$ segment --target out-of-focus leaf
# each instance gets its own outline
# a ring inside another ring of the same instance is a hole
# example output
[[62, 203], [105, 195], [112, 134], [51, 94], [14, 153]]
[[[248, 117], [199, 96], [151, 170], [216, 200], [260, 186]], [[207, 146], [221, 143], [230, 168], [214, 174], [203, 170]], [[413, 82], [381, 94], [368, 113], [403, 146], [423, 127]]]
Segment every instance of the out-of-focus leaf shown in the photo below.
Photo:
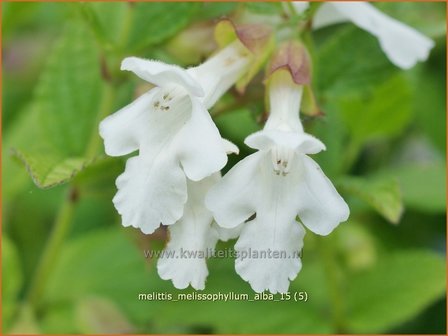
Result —
[[428, 63], [420, 67], [413, 72], [413, 80], [418, 90], [413, 98], [414, 112], [417, 125], [442, 153], [446, 153], [446, 61], [446, 57], [445, 46], [441, 46], [434, 50], [433, 54]]
[[13, 243], [3, 234], [2, 241], [2, 310], [3, 332], [7, 331], [12, 322], [13, 315], [15, 310], [18, 306], [18, 295], [22, 285], [23, 280], [20, 260], [16, 249]]
[[223, 17], [229, 14], [237, 8], [238, 4], [237, 2], [204, 2], [199, 12], [198, 10], [197, 19], [199, 20], [203, 20]]
[[446, 208], [446, 168], [443, 162], [438, 163], [422, 164], [413, 164], [387, 170], [381, 173], [382, 175], [394, 177], [398, 180], [401, 188], [404, 202], [406, 206], [414, 209], [428, 212], [441, 213], [445, 212]]
[[[382, 52], [380, 47], [376, 38], [352, 25], [347, 24], [347, 27], [334, 32], [334, 27], [329, 27], [331, 34], [326, 40], [319, 45], [316, 51], [316, 61], [313, 68], [314, 72], [313, 77], [317, 83], [317, 87], [323, 96], [325, 102], [331, 103], [340, 96], [356, 93], [365, 92], [376, 86], [381, 84], [399, 70], [392, 65]], [[340, 52], [343, 50], [347, 52]]]
[[223, 114], [217, 117], [215, 121], [221, 132], [223, 136], [236, 143], [239, 145], [243, 145], [245, 138], [249, 135], [259, 130], [260, 126], [255, 120], [251, 113], [248, 109], [240, 109], [227, 113]]
[[45, 334], [61, 334], [62, 332], [68, 334], [77, 334], [81, 333], [80, 329], [76, 322], [75, 317], [75, 309], [73, 303], [60, 303], [58, 304], [53, 304], [50, 309], [46, 310], [40, 321], [41, 331]]
[[144, 322], [148, 317], [148, 312], [138, 299], [138, 293], [147, 291], [149, 285], [148, 274], [145, 268], [145, 260], [143, 252], [138, 251], [125, 234], [124, 230], [110, 229], [106, 230], [98, 230], [82, 236], [67, 244], [61, 254], [52, 276], [47, 285], [43, 301], [48, 305], [59, 302], [74, 302], [83, 297], [94, 295], [106, 298], [117, 304], [130, 319]]
[[404, 76], [397, 75], [393, 77], [374, 89], [371, 93], [364, 96], [345, 96], [340, 102], [340, 108], [344, 120], [352, 135], [354, 142], [361, 143], [371, 140], [399, 135], [408, 124], [411, 119], [412, 111], [410, 104], [412, 95], [409, 85]]
[[87, 297], [79, 301], [76, 308], [76, 316], [77, 324], [83, 333], [88, 334], [100, 334], [133, 333], [134, 328], [115, 303], [107, 299], [98, 297]]
[[390, 178], [383, 179], [364, 177], [344, 177], [338, 181], [340, 189], [355, 196], [368, 204], [390, 222], [396, 224], [398, 223], [401, 217], [403, 210], [402, 198], [399, 184], [396, 179]]
[[385, 3], [380, 2], [376, 5], [383, 11], [394, 18], [407, 24], [432, 38], [442, 37], [446, 32], [446, 4], [442, 2], [391, 2]]
[[85, 157], [88, 144], [94, 131], [96, 131], [96, 118], [100, 106], [101, 94], [100, 68], [99, 57], [94, 40], [88, 30], [84, 28], [82, 24], [73, 24], [68, 26], [49, 57], [48, 64], [39, 81], [33, 106], [36, 116], [29, 116], [37, 121], [28, 137], [29, 142], [21, 144], [13, 152], [23, 161], [35, 183], [40, 187], [45, 188], [66, 182], [93, 161], [94, 157]]
[[353, 270], [362, 270], [371, 267], [376, 262], [378, 257], [374, 240], [371, 233], [367, 230], [366, 226], [361, 223], [351, 220], [338, 227], [338, 234], [340, 249], [343, 253], [347, 265]]
[[444, 294], [446, 290], [446, 282], [445, 261], [443, 257], [432, 252], [413, 250], [406, 250], [399, 252], [395, 252], [382, 259], [373, 267], [367, 271], [354, 275], [349, 284], [350, 289], [348, 299], [350, 313], [347, 320], [350, 331], [356, 333], [381, 333], [413, 317]]
[[197, 11], [200, 7], [200, 3], [176, 2], [178, 3], [166, 2], [138, 2], [133, 7], [132, 22], [129, 34], [128, 44], [128, 48], [132, 50], [149, 47], [162, 42], [173, 36], [189, 24]]
[[131, 4], [124, 2], [115, 2], [111, 3], [97, 2], [82, 3], [83, 6], [88, 6], [93, 11], [94, 17], [90, 18], [90, 23], [100, 38], [105, 40], [113, 45], [117, 45], [123, 42], [121, 39], [125, 38], [123, 26], [128, 23], [126, 17], [131, 9]]

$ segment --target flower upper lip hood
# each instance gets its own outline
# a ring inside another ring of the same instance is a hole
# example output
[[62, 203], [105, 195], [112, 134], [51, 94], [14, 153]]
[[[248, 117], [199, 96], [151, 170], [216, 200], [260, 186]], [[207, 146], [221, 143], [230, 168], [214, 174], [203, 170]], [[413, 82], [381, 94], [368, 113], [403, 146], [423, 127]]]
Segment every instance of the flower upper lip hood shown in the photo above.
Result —
[[184, 69], [176, 65], [166, 64], [162, 62], [152, 60], [150, 61], [135, 57], [128, 57], [122, 61], [120, 69], [133, 72], [139, 77], [144, 80], [159, 87], [165, 87], [171, 85], [178, 85], [184, 88], [191, 94], [198, 97], [203, 97], [205, 93], [201, 85]]
[[[319, 8], [313, 18], [313, 28], [318, 29], [330, 25], [350, 21], [362, 29], [377, 37], [382, 49], [392, 63], [401, 68], [408, 69], [412, 67], [419, 61], [423, 61], [427, 59], [431, 50], [435, 45], [434, 41], [419, 32], [413, 28], [383, 13], [370, 3], [355, 1], [339, 2], [324, 2]], [[296, 10], [300, 13], [304, 11], [307, 7], [303, 2], [292, 2]]]

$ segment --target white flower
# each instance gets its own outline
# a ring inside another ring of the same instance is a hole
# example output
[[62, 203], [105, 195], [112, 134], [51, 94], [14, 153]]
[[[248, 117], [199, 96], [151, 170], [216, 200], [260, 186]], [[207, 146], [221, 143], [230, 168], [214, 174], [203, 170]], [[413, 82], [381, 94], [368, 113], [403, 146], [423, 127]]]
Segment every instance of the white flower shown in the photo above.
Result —
[[234, 41], [205, 63], [195, 68], [185, 70], [177, 66], [131, 57], [123, 60], [121, 69], [131, 71], [155, 87], [124, 108], [103, 120], [100, 125], [100, 134], [104, 140], [106, 153], [111, 156], [122, 156], [138, 150], [138, 154], [127, 161], [125, 172], [116, 181], [118, 191], [113, 200], [115, 207], [121, 215], [123, 225], [139, 228], [146, 234], [152, 233], [162, 223], [166, 225], [173, 224], [181, 218], [187, 198], [187, 178], [193, 181], [198, 181], [220, 170], [227, 162], [226, 152], [235, 150], [235, 146], [222, 139], [207, 110], [241, 75], [250, 62], [250, 56], [239, 41]]
[[[343, 22], [350, 21], [362, 29], [377, 37], [383, 51], [392, 63], [401, 68], [408, 69], [412, 67], [419, 61], [425, 61], [429, 56], [430, 51], [435, 45], [434, 41], [425, 36], [413, 28], [406, 25], [397, 20], [390, 17], [383, 13], [367, 2], [354, 2], [327, 2], [322, 4], [317, 11], [313, 19], [313, 28], [316, 29], [330, 25]], [[306, 8], [303, 2], [293, 2], [294, 6], [299, 13], [303, 12]]]
[[216, 173], [211, 176], [204, 179], [198, 182], [187, 180], [188, 198], [182, 218], [177, 222], [169, 227], [170, 236], [169, 241], [164, 251], [159, 258], [157, 265], [158, 272], [161, 278], [167, 280], [172, 280], [174, 286], [179, 289], [185, 289], [190, 285], [197, 290], [201, 290], [205, 288], [205, 281], [208, 274], [206, 259], [211, 249], [213, 249], [218, 239], [218, 231], [212, 226], [213, 216], [209, 210], [205, 208], [204, 201], [205, 196], [211, 186], [220, 180], [220, 174]]
[[[273, 293], [288, 291], [289, 281], [294, 279], [302, 267], [298, 252], [302, 248], [305, 231], [296, 220], [297, 215], [305, 226], [315, 233], [326, 236], [341, 222], [347, 220], [349, 213], [348, 206], [319, 167], [308, 155], [317, 153], [326, 148], [319, 140], [304, 132], [298, 114], [300, 107], [303, 86], [294, 83], [287, 67], [281, 66], [271, 76], [269, 86], [270, 116], [263, 130], [249, 136], [245, 142], [248, 146], [258, 150], [235, 165], [209, 193], [206, 198], [206, 205], [213, 213], [218, 224], [224, 228], [232, 228], [246, 221], [238, 241], [234, 247], [241, 256], [249, 251], [276, 251], [287, 254], [279, 258], [236, 258], [236, 271], [257, 292], [268, 290]], [[247, 221], [255, 213], [255, 219]]]

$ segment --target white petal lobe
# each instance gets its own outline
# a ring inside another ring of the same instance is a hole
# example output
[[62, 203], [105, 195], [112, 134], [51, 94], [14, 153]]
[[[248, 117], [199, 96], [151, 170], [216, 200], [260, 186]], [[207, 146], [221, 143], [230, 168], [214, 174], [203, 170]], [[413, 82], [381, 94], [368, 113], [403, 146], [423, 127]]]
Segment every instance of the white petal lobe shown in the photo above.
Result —
[[340, 223], [347, 220], [350, 212], [348, 206], [342, 197], [338, 193], [331, 182], [322, 171], [317, 163], [305, 155], [303, 155], [302, 162], [303, 177], [300, 182], [296, 187], [296, 197], [300, 199], [299, 210], [299, 216], [303, 224], [309, 229], [315, 233], [321, 235], [327, 235], [333, 231]]
[[198, 181], [218, 171], [226, 165], [227, 161], [226, 147], [216, 126], [210, 116], [208, 112], [197, 99], [193, 98], [193, 105], [191, 118], [186, 123], [178, 135], [176, 141], [178, 149], [178, 155], [183, 168], [188, 178], [194, 181]]
[[161, 278], [167, 280], [171, 280], [176, 288], [181, 289], [185, 289], [190, 285], [197, 290], [201, 290], [205, 288], [205, 283], [208, 272], [206, 264], [206, 258], [211, 249], [213, 249], [217, 240], [217, 233], [214, 227], [212, 226], [213, 216], [204, 206], [204, 197], [210, 186], [216, 182], [219, 178], [219, 173], [212, 176], [199, 182], [188, 181], [188, 186], [189, 198], [185, 206], [185, 210], [181, 219], [173, 225], [169, 226], [170, 239], [164, 252], [159, 259], [157, 265], [158, 272]]
[[206, 198], [205, 202], [208, 209], [213, 212], [215, 219], [220, 227], [229, 229], [237, 227], [255, 213], [257, 204], [256, 194], [258, 193], [257, 180], [260, 160], [268, 154], [265, 152], [259, 152], [248, 156], [236, 164], [209, 192]]
[[128, 154], [138, 149], [142, 140], [145, 136], [146, 128], [145, 126], [149, 124], [150, 113], [150, 107], [156, 90], [151, 90], [117, 112], [107, 117], [100, 123], [99, 132], [104, 141], [105, 149], [106, 154], [110, 156], [120, 156]]
[[166, 155], [158, 157], [155, 161], [149, 160], [141, 156], [130, 158], [127, 162], [125, 172], [119, 176], [116, 182], [118, 191], [113, 200], [115, 207], [122, 217], [122, 222], [123, 226], [132, 226], [136, 228], [140, 228], [143, 233], [148, 234], [152, 233], [162, 223], [166, 225], [174, 224], [183, 214], [183, 208], [187, 199], [186, 180], [185, 176], [177, 162]]

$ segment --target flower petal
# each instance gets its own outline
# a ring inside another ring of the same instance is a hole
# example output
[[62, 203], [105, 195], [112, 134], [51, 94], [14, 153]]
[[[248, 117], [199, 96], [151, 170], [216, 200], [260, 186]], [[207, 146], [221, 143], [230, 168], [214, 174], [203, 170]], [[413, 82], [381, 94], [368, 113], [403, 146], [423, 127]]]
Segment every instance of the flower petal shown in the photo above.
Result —
[[384, 52], [388, 57], [392, 63], [401, 68], [408, 69], [414, 66], [417, 62], [426, 60], [429, 56], [430, 50], [436, 45], [433, 41], [416, 30], [384, 14], [369, 3], [357, 2], [333, 2], [323, 4], [319, 9], [314, 18], [313, 27], [318, 28], [326, 25], [343, 21], [343, 19], [351, 21], [356, 25], [377, 37]]
[[199, 182], [186, 181], [189, 195], [182, 218], [177, 222], [169, 227], [170, 235], [170, 239], [164, 252], [159, 259], [157, 265], [158, 272], [161, 278], [167, 280], [171, 280], [176, 288], [181, 289], [187, 288], [190, 284], [195, 290], [201, 290], [205, 288], [205, 281], [208, 274], [206, 263], [206, 258], [210, 250], [213, 249], [217, 241], [217, 233], [215, 229], [212, 225], [213, 219], [213, 215], [204, 207], [204, 198], [207, 191], [219, 178], [219, 174], [216, 174]]
[[345, 201], [338, 193], [329, 179], [325, 175], [317, 163], [304, 154], [301, 161], [302, 177], [299, 184], [295, 186], [296, 192], [296, 196], [300, 201], [298, 213], [303, 224], [314, 233], [322, 235], [327, 235], [342, 222], [346, 221], [349, 216], [349, 209]]
[[187, 72], [200, 83], [205, 93], [203, 100], [203, 103], [206, 108], [212, 107], [221, 96], [233, 85], [234, 85], [248, 67], [251, 56], [239, 41], [235, 41], [214, 55], [201, 65], [188, 69]]
[[255, 178], [257, 172], [260, 160], [268, 154], [265, 152], [259, 152], [248, 156], [239, 162], [223, 177], [221, 181], [211, 188], [205, 200], [206, 207], [213, 213], [218, 225], [224, 228], [235, 228], [246, 220], [255, 213], [257, 202], [255, 196], [258, 192], [257, 184]]
[[223, 142], [218, 129], [211, 118], [208, 112], [203, 106], [201, 102], [196, 98], [192, 98], [193, 106], [191, 118], [187, 122], [178, 135], [176, 140], [179, 159], [188, 178], [194, 181], [200, 180], [218, 171], [225, 166], [227, 160], [226, 147]]
[[100, 123], [99, 128], [100, 136], [104, 139], [105, 151], [108, 156], [120, 156], [128, 154], [138, 149], [140, 142], [146, 131], [147, 125], [149, 125], [149, 115], [151, 102], [157, 90], [151, 90], [138, 98], [133, 102], [115, 113], [107, 117]]
[[306, 133], [300, 132], [289, 132], [273, 130], [262, 130], [248, 136], [245, 140], [245, 144], [252, 148], [260, 150], [266, 150], [276, 146], [279, 146], [298, 151], [302, 153], [313, 154], [320, 152], [326, 148], [322, 142], [316, 138]]
[[122, 217], [123, 226], [132, 226], [136, 228], [140, 228], [143, 233], [150, 234], [162, 224], [169, 225], [174, 223], [182, 216], [184, 205], [187, 200], [186, 179], [184, 174], [177, 161], [170, 157], [168, 152], [159, 156], [154, 160], [143, 156], [139, 156], [128, 159], [124, 173], [118, 177], [116, 183], [118, 191], [113, 200], [115, 207]]
[[[258, 183], [262, 183], [263, 189], [251, 196], [257, 199], [256, 218], [245, 224], [235, 247], [239, 257], [236, 261], [236, 271], [245, 280], [249, 282], [255, 291], [260, 292], [267, 290], [273, 293], [286, 292], [289, 286], [289, 281], [294, 279], [300, 270], [301, 264], [299, 257], [299, 252], [303, 245], [304, 230], [295, 220], [300, 199], [296, 192], [296, 187], [300, 181], [301, 175], [297, 169], [297, 160], [291, 163], [294, 170], [285, 176], [274, 174], [271, 161], [265, 156], [260, 162], [260, 168], [257, 173], [259, 175], [257, 179]], [[259, 257], [248, 259], [243, 258], [245, 251], [258, 253]], [[266, 255], [269, 251], [278, 253], [277, 257]], [[262, 253], [265, 253], [264, 259]]]
[[193, 95], [199, 97], [203, 96], [204, 92], [200, 84], [193, 78], [189, 75], [187, 71], [180, 67], [175, 65], [166, 64], [162, 62], [153, 60], [148, 60], [135, 57], [128, 57], [123, 60], [121, 66], [121, 70], [125, 70], [134, 72], [139, 77], [148, 82], [160, 87], [166, 87], [174, 84], [182, 87]]
[[238, 255], [235, 266], [237, 272], [245, 281], [249, 282], [253, 290], [259, 293], [268, 290], [272, 293], [284, 293], [288, 291], [290, 281], [295, 279], [301, 268], [301, 262], [299, 253], [303, 246], [303, 238], [306, 232], [301, 225], [294, 220], [289, 219], [281, 215], [275, 217], [274, 212], [266, 212], [262, 210], [255, 219], [246, 224], [235, 246]]

